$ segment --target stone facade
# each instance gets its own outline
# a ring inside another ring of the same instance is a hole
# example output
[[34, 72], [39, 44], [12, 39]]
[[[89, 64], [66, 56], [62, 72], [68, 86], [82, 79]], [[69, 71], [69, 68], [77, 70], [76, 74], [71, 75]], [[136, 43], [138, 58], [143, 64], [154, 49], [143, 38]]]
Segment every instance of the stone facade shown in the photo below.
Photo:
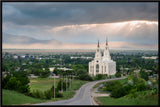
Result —
[[116, 62], [112, 60], [111, 59], [109, 51], [108, 42], [106, 39], [106, 45], [105, 47], [103, 56], [102, 57], [99, 44], [99, 40], [98, 43], [97, 49], [96, 51], [94, 61], [93, 59], [90, 63], [89, 61], [89, 75], [94, 76], [98, 75], [96, 74], [101, 74], [114, 75], [116, 72]]

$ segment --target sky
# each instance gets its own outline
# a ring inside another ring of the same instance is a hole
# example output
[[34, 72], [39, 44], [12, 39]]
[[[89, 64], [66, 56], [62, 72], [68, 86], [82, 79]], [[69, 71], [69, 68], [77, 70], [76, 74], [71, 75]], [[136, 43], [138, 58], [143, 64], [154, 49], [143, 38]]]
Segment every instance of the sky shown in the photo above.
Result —
[[158, 2], [49, 2], [4, 2], [2, 4], [2, 48], [5, 49], [96, 49], [98, 39], [100, 42], [100, 47], [103, 49], [105, 46], [106, 37], [108, 38], [110, 50], [111, 49], [158, 49]]

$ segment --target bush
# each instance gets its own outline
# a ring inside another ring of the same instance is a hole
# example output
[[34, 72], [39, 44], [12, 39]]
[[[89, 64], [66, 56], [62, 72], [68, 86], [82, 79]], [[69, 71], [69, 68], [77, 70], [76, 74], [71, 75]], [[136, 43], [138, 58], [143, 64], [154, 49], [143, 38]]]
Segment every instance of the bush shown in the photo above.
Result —
[[121, 83], [118, 81], [112, 81], [108, 82], [105, 82], [104, 85], [106, 87], [106, 91], [113, 91], [113, 90], [121, 87]]
[[120, 72], [116, 72], [115, 76], [117, 77], [121, 77], [121, 73]]
[[5, 88], [3, 89], [7, 89], [6, 84], [7, 86], [7, 83], [11, 77], [10, 73], [9, 75], [8, 73], [6, 77], [2, 77], [2, 89]]
[[28, 83], [30, 82], [25, 72], [17, 71], [19, 72], [13, 72], [11, 77], [11, 74], [7, 74], [7, 76], [5, 77], [3, 77], [2, 82], [2, 88], [12, 90], [18, 91], [18, 92], [27, 94], [28, 92], [29, 94], [30, 90]]
[[7, 83], [6, 84], [5, 88], [7, 89], [14, 90], [18, 90], [19, 87], [21, 83], [20, 84], [20, 80], [19, 82], [16, 77], [11, 77]]
[[44, 93], [38, 90], [33, 90], [32, 92], [27, 95], [29, 95], [36, 98], [45, 99], [46, 98]]
[[147, 89], [147, 85], [146, 87], [145, 83], [139, 83], [141, 84], [137, 84], [136, 89], [137, 87], [137, 91], [143, 91]]
[[86, 74], [80, 74], [78, 78], [81, 80], [89, 81], [93, 81], [92, 77], [90, 75]]
[[147, 82], [149, 79], [148, 75], [149, 77], [148, 73], [142, 70], [140, 72], [140, 77], [146, 80]]
[[24, 86], [20, 86], [18, 90], [20, 93], [29, 93], [30, 87], [29, 89], [29, 85], [22, 85]]
[[[63, 94], [61, 93], [59, 93], [59, 89], [57, 88], [55, 88], [55, 97], [63, 97]], [[52, 92], [50, 93], [53, 98], [54, 96], [54, 84], [50, 90]]]
[[134, 88], [130, 90], [129, 94], [131, 98], [135, 98], [136, 96], [135, 92], [136, 93], [137, 92], [137, 88]]
[[103, 76], [102, 74], [98, 74], [97, 76], [96, 74], [96, 80], [100, 80], [104, 77]]
[[56, 97], [58, 98], [63, 97], [63, 94], [58, 92], [58, 94], [56, 91]]
[[51, 99], [53, 95], [53, 92], [50, 90], [48, 90], [44, 92], [45, 94], [46, 99]]
[[[58, 83], [57, 88], [57, 90], [63, 90], [61, 89], [62, 87], [64, 91], [65, 89], [66, 91], [66, 82], [62, 80], [61, 79]], [[63, 83], [63, 88], [62, 86], [62, 81]], [[68, 87], [70, 85], [68, 84], [67, 84]]]
[[127, 92], [126, 92], [124, 87], [119, 87], [121, 88], [115, 89], [111, 92], [111, 97], [117, 98], [127, 95]]

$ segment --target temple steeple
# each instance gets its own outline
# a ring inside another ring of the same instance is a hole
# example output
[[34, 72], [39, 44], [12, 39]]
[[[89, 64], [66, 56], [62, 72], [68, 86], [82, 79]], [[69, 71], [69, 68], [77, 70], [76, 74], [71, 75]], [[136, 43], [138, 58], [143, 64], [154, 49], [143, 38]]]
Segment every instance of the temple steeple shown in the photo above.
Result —
[[103, 60], [111, 60], [111, 59], [109, 51], [108, 40], [107, 35], [106, 38], [106, 44], [104, 52]]
[[96, 47], [99, 47], [99, 39], [98, 42], [98, 46]]
[[97, 49], [95, 55], [96, 60], [97, 59], [101, 59], [101, 55], [100, 48], [99, 41], [98, 39]]
[[108, 44], [108, 40], [106, 35], [106, 47]]

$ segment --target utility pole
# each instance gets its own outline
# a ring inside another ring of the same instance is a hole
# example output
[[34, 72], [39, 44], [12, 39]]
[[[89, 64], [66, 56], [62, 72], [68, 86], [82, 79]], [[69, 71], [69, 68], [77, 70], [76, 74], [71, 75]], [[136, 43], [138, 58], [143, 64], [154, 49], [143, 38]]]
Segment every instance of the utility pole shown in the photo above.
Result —
[[62, 75], [61, 86], [61, 90], [63, 94], [63, 73]]
[[72, 85], [71, 87], [72, 81], [72, 76], [71, 74], [70, 81], [70, 87], [72, 90]]
[[[67, 73], [66, 73], [66, 91], [67, 91]], [[67, 72], [67, 71], [66, 71]]]
[[54, 76], [54, 100], [55, 98], [55, 74]]

